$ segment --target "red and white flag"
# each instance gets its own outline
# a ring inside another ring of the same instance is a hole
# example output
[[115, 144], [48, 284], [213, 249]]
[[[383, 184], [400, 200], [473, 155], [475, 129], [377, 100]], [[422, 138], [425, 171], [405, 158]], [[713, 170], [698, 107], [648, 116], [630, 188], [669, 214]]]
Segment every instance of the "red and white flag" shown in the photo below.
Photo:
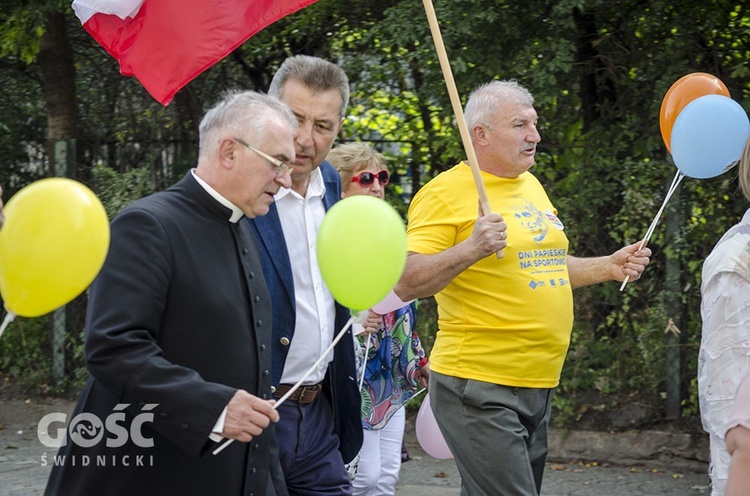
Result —
[[135, 76], [152, 96], [166, 106], [179, 90], [202, 72], [223, 58], [253, 35], [274, 22], [316, 1], [312, 0], [74, 0], [72, 6], [87, 32], [112, 56], [119, 61], [121, 73], [126, 76]]

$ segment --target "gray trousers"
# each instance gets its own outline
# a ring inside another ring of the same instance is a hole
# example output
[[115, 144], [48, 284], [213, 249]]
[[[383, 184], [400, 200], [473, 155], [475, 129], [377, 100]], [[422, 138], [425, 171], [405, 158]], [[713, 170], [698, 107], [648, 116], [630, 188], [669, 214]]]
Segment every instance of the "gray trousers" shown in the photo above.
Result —
[[453, 455], [462, 480], [461, 496], [536, 496], [540, 494], [547, 452], [547, 432], [554, 389], [518, 388], [442, 375], [433, 371], [430, 376], [430, 392], [431, 406], [440, 429]]

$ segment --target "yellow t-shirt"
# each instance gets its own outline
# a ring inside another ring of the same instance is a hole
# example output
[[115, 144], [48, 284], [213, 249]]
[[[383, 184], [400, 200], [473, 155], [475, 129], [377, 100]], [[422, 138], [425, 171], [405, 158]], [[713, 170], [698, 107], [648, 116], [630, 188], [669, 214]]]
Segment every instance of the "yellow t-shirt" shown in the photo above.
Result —
[[[556, 211], [538, 180], [529, 171], [511, 180], [482, 172], [482, 176], [492, 210], [501, 214], [508, 226], [508, 243], [502, 260], [492, 255], [472, 265], [437, 294], [439, 331], [429, 359], [432, 370], [447, 375], [518, 387], [551, 388], [557, 386], [570, 339], [573, 320], [573, 301], [567, 266], [568, 241]], [[415, 195], [408, 212], [407, 247], [409, 251], [424, 254], [436, 254], [460, 243], [470, 236], [478, 214], [478, 200], [471, 169], [462, 163], [434, 178]]]

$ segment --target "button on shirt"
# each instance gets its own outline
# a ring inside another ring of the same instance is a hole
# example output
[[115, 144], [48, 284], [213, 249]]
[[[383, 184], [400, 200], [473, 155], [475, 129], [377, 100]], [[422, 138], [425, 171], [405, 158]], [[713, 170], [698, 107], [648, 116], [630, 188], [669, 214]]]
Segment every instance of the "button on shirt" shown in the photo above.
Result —
[[[335, 301], [322, 278], [316, 256], [317, 233], [326, 212], [323, 202], [325, 187], [320, 169], [315, 169], [311, 174], [310, 180], [304, 198], [292, 189], [283, 188], [274, 196], [291, 263], [294, 284], [296, 315], [294, 334], [281, 378], [281, 384], [296, 384], [320, 357], [333, 340], [335, 317]], [[328, 365], [333, 358], [333, 350], [305, 380], [303, 384], [307, 385], [321, 382], [325, 376]]]

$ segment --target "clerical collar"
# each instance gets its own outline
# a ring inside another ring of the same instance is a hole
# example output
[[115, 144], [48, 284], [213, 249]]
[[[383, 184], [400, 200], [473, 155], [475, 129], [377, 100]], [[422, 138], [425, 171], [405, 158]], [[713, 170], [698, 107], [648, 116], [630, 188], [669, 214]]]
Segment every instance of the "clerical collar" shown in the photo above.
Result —
[[225, 198], [198, 176], [195, 172], [195, 167], [191, 171], [192, 175], [205, 191], [218, 202], [232, 211], [229, 220], [232, 223], [236, 223], [243, 218], [244, 214], [238, 207]]

